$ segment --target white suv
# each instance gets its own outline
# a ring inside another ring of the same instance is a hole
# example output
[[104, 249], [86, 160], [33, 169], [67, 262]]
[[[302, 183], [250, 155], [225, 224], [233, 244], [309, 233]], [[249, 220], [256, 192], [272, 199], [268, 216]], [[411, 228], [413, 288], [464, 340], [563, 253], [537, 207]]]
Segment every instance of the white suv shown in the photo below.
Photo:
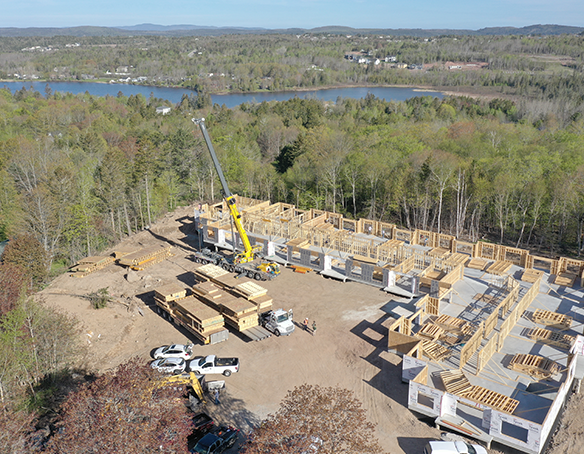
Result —
[[426, 454], [488, 454], [486, 449], [479, 445], [471, 444], [461, 441], [430, 441], [424, 449], [423, 453]]

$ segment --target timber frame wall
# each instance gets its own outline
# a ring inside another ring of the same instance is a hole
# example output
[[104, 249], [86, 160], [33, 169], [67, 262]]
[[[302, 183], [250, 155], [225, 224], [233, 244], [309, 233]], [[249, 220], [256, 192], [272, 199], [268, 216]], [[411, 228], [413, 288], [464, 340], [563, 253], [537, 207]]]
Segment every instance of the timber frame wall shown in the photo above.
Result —
[[[340, 214], [316, 209], [305, 210], [297, 209], [293, 204], [277, 203], [236, 196], [241, 213], [244, 226], [248, 233], [289, 240], [304, 239], [312, 246], [318, 247], [350, 256], [359, 256], [367, 260], [386, 263], [395, 267], [397, 272], [408, 273], [412, 268], [408, 260], [417, 253], [406, 245], [420, 245], [441, 250], [446, 254], [463, 254], [470, 257], [518, 265], [526, 269], [539, 269], [556, 276], [556, 283], [568, 286], [578, 284], [584, 287], [584, 261], [562, 257], [555, 259], [532, 255], [527, 250], [483, 242], [472, 243], [459, 240], [451, 235], [422, 230], [412, 231], [398, 228], [395, 224], [361, 218], [357, 220], [347, 219]], [[201, 218], [209, 230], [209, 236], [213, 235], [212, 228], [229, 231], [231, 226], [227, 204], [223, 201], [213, 205], [205, 205]], [[359, 236], [355, 234], [368, 234], [377, 237], [376, 239]], [[419, 257], [412, 261], [421, 261]]]

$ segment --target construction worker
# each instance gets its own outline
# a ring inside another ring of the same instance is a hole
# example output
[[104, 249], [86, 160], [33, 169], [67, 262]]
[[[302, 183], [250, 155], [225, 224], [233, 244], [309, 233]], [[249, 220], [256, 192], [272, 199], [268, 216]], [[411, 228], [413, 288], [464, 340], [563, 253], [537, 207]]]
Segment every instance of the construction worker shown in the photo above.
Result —
[[312, 328], [312, 335], [314, 336], [316, 332], [317, 327], [316, 326], [316, 321], [313, 321]]
[[308, 318], [305, 318], [303, 324], [305, 332], [306, 331], [308, 331], [308, 326], [309, 322]]

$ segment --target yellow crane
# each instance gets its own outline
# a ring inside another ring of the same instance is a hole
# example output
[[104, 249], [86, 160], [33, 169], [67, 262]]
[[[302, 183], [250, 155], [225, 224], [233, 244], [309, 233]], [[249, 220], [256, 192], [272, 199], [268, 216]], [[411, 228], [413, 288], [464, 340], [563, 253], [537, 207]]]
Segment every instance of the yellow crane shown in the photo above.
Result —
[[[236, 203], [235, 196], [230, 192], [220, 164], [206, 128], [204, 118], [198, 119], [193, 118], [192, 121], [199, 126], [210, 154], [215, 168], [220, 180], [222, 188], [222, 195], [228, 206], [236, 229], [242, 241], [244, 247], [244, 251], [237, 254], [234, 259], [235, 263], [248, 263], [254, 260], [261, 249], [260, 245], [251, 246], [250, 242], [241, 220], [241, 214], [238, 209]], [[234, 246], [235, 249], [235, 241]]]

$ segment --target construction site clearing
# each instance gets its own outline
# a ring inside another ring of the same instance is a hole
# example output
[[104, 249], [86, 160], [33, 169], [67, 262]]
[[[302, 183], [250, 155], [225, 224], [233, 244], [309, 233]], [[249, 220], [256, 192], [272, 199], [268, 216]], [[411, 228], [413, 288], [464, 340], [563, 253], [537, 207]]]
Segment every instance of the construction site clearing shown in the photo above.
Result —
[[[301, 274], [313, 271], [332, 279], [376, 287], [392, 297], [379, 308], [389, 316], [382, 320], [386, 331], [385, 350], [401, 356], [401, 378], [407, 398], [407, 407], [418, 415], [432, 418], [437, 426], [483, 442], [489, 447], [492, 441], [528, 453], [542, 453], [553, 432], [567, 397], [584, 376], [584, 354], [583, 261], [566, 258], [551, 259], [532, 255], [529, 251], [482, 242], [472, 243], [457, 240], [454, 236], [421, 230], [409, 231], [392, 224], [364, 219], [352, 220], [335, 213], [319, 210], [301, 210], [291, 205], [236, 197], [251, 244], [262, 246], [264, 257]], [[154, 295], [158, 308], [173, 307], [179, 312], [192, 314], [198, 310], [216, 310], [189, 322], [198, 332], [197, 338], [205, 344], [205, 333], [228, 327], [242, 333], [257, 324], [257, 314], [270, 307], [277, 294], [268, 295], [252, 281], [240, 282], [232, 274], [193, 263], [194, 282], [189, 286], [169, 282], [155, 288]], [[241, 241], [232, 226], [227, 206], [223, 203], [202, 206], [191, 214], [194, 227], [187, 236], [194, 246], [212, 245], [228, 254], [241, 248]], [[117, 264], [136, 271], [171, 257], [170, 244], [162, 243], [139, 250], [120, 250], [107, 257], [87, 258], [71, 270], [73, 276], [81, 277]]]
[[[436, 419], [436, 425], [482, 441], [489, 445], [494, 441], [528, 453], [539, 454], [546, 444], [570, 390], [584, 375], [584, 352], [583, 261], [565, 258], [551, 259], [531, 255], [529, 251], [482, 242], [468, 243], [449, 235], [428, 231], [399, 229], [396, 225], [364, 219], [350, 220], [339, 214], [318, 210], [300, 210], [289, 204], [267, 202], [239, 197], [238, 202], [251, 243], [263, 245], [264, 256], [285, 265], [313, 269], [327, 277], [377, 286], [389, 293], [409, 300], [390, 303], [386, 309], [393, 317], [387, 321], [389, 350], [403, 356], [402, 380], [409, 383], [408, 409]], [[205, 242], [222, 249], [233, 250], [241, 247], [237, 233], [233, 232], [225, 203], [218, 203], [195, 213], [196, 227]]]

